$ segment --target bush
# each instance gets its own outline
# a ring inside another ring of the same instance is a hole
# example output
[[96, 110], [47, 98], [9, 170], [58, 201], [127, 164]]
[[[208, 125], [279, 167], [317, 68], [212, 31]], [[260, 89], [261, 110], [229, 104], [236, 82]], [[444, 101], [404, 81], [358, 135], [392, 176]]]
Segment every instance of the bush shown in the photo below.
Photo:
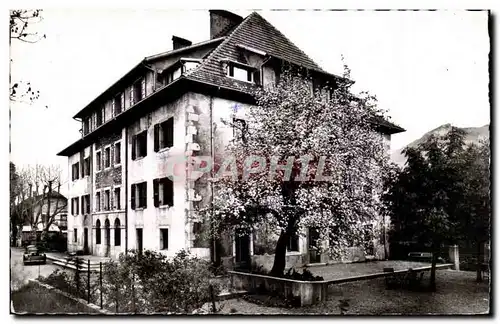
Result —
[[179, 252], [172, 258], [167, 258], [164, 254], [152, 251], [144, 251], [141, 255], [133, 251], [129, 251], [129, 253], [120, 255], [119, 262], [110, 262], [105, 265], [103, 276], [103, 291], [105, 292], [108, 308], [120, 312], [147, 313], [162, 313], [166, 312], [183, 313], [190, 313], [199, 308], [204, 304], [220, 293], [220, 284], [213, 280], [214, 276], [211, 264], [204, 260], [189, 255], [184, 251]]

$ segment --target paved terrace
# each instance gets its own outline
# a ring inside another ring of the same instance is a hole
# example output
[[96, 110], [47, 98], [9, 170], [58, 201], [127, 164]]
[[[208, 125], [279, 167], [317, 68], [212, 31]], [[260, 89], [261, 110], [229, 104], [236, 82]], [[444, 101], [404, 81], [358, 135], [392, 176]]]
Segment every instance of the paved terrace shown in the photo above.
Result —
[[416, 269], [422, 267], [431, 266], [431, 263], [421, 262], [404, 261], [394, 260], [388, 261], [374, 261], [354, 263], [343, 263], [320, 266], [307, 267], [314, 275], [318, 275], [323, 277], [325, 281], [353, 277], [368, 275], [378, 273], [383, 273], [383, 268], [394, 268], [395, 271], [402, 270], [407, 270], [410, 268]]

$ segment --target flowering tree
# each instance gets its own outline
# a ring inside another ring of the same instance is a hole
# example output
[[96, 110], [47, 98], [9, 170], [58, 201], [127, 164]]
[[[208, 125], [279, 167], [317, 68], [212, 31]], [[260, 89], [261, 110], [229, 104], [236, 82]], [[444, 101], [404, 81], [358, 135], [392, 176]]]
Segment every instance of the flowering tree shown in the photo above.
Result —
[[275, 86], [258, 90], [255, 95], [257, 103], [246, 111], [246, 122], [233, 124], [237, 136], [225, 149], [223, 162], [214, 178], [213, 205], [200, 211], [210, 221], [213, 235], [219, 235], [222, 231], [238, 229], [240, 233], [250, 233], [255, 226], [264, 223], [274, 226], [280, 234], [275, 249], [275, 258], [271, 275], [282, 275], [285, 267], [286, 246], [290, 236], [302, 233], [307, 228], [317, 228], [321, 240], [330, 239], [330, 254], [339, 256], [352, 239], [359, 240], [362, 236], [364, 222], [372, 220], [380, 209], [376, 193], [382, 186], [381, 171], [386, 165], [382, 136], [375, 131], [372, 121], [383, 113], [374, 106], [374, 98], [362, 93], [361, 98], [354, 98], [349, 91], [352, 84], [347, 78], [338, 79], [333, 89], [325, 87], [312, 90], [310, 78], [297, 71], [288, 70], [280, 76], [280, 80]]

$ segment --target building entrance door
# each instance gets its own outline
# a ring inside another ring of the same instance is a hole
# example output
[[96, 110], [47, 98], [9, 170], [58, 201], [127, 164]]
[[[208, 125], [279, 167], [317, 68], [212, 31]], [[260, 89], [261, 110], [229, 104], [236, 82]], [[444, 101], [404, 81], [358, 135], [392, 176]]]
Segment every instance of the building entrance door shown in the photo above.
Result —
[[142, 254], [143, 250], [143, 230], [142, 228], [138, 228], [136, 229], [137, 245], [137, 252], [138, 254]]
[[319, 241], [319, 234], [316, 228], [309, 228], [309, 236], [308, 234], [309, 240], [308, 248], [309, 252], [309, 263], [320, 263], [321, 261], [321, 254], [318, 247], [319, 247], [320, 242]]
[[238, 268], [249, 268], [250, 266], [249, 262], [250, 260], [250, 239], [249, 235], [245, 235], [241, 236], [239, 235], [235, 235], [235, 266]]
[[84, 228], [84, 254], [89, 254], [88, 237], [88, 228]]

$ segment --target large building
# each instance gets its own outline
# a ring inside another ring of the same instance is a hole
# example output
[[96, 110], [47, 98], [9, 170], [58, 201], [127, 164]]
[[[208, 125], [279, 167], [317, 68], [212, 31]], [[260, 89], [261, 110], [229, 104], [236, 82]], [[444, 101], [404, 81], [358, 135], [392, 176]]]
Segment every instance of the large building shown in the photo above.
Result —
[[[199, 206], [211, 201], [211, 191], [208, 182], [195, 173], [186, 173], [182, 180], [169, 180], [171, 162], [183, 157], [212, 156], [233, 137], [233, 130], [222, 122], [220, 118], [228, 118], [237, 106], [243, 110], [254, 102], [251, 94], [256, 87], [265, 87], [277, 82], [283, 63], [295, 65], [307, 70], [318, 84], [335, 84], [338, 77], [323, 70], [303, 52], [255, 11], [245, 18], [223, 10], [210, 10], [210, 40], [195, 44], [173, 35], [173, 50], [145, 58], [74, 116], [82, 125], [82, 137], [57, 155], [67, 156], [72, 179], [69, 184], [68, 250], [88, 250], [90, 254], [114, 257], [128, 249], [152, 249], [170, 256], [182, 249], [188, 249], [199, 256], [214, 257], [214, 249], [220, 252], [231, 264], [246, 259], [246, 254], [255, 255], [260, 251], [255, 236], [226, 242], [219, 248], [198, 236], [201, 226], [196, 211]], [[290, 245], [290, 262], [325, 261], [308, 256], [307, 236]], [[390, 141], [390, 135], [404, 130], [381, 119], [378, 126], [386, 141]], [[182, 164], [177, 163], [181, 173], [186, 169]]]

